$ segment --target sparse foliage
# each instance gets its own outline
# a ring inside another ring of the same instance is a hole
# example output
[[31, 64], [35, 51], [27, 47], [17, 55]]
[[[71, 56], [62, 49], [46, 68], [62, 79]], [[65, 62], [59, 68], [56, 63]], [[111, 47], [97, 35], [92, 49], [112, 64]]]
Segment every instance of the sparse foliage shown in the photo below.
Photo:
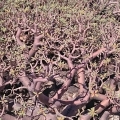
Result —
[[[116, 96], [116, 91], [119, 91], [120, 67], [120, 0], [53, 0], [1, 0], [0, 3], [0, 72], [0, 107], [1, 113], [0, 115], [1, 119], [9, 112], [14, 115], [14, 117], [21, 120], [26, 116], [30, 116], [31, 119], [50, 120], [63, 120], [65, 119], [74, 120], [75, 117], [81, 120], [88, 120], [102, 117], [98, 114], [102, 113], [104, 119], [105, 119], [104, 114], [107, 110], [109, 114], [117, 114], [120, 110], [116, 108], [120, 107], [119, 101], [119, 96]], [[91, 107], [83, 107], [90, 104], [93, 99], [97, 100]], [[69, 93], [70, 86], [76, 86], [73, 90]]]

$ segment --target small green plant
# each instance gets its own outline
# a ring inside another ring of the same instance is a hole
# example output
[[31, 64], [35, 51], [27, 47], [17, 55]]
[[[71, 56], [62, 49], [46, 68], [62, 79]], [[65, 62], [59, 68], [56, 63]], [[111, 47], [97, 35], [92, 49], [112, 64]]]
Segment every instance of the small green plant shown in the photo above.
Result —
[[90, 109], [88, 109], [90, 116], [94, 117], [93, 118], [98, 115], [95, 110], [95, 107], [94, 107]]

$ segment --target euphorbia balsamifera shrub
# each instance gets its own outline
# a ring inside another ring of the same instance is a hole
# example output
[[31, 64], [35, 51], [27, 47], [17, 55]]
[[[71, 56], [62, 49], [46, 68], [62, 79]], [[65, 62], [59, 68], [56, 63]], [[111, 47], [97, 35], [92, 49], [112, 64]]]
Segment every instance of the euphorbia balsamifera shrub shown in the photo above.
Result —
[[120, 54], [120, 31], [119, 22], [120, 14], [119, 1], [105, 0], [35, 0], [37, 1], [29, 0], [2, 0], [0, 3], [0, 66], [0, 108], [1, 112], [0, 117], [5, 120], [10, 119], [23, 119], [55, 120], [62, 120], [67, 119], [72, 120], [74, 119], [83, 120], [97, 119], [108, 119], [110, 115], [119, 113], [119, 82], [120, 74], [119, 76]]

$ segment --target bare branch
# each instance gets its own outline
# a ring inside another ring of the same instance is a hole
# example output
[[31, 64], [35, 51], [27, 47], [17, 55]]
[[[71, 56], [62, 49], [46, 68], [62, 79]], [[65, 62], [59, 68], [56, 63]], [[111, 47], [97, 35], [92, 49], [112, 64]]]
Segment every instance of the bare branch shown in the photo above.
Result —
[[16, 38], [17, 42], [20, 46], [25, 45], [23, 44], [25, 43], [21, 42], [20, 37], [20, 35], [22, 31], [20, 27], [17, 28]]

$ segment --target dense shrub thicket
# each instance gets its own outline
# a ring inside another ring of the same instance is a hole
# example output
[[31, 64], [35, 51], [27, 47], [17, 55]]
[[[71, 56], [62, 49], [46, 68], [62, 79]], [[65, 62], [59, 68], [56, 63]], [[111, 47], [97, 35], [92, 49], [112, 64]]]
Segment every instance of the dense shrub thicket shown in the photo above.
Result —
[[[0, 116], [2, 120], [14, 119], [25, 120], [29, 119], [40, 120], [71, 120], [75, 119], [84, 120], [96, 119], [107, 120], [110, 114], [118, 114], [120, 111], [120, 103], [119, 105], [120, 95], [119, 89], [120, 85], [119, 83], [120, 75], [120, 7], [119, 0], [1, 0], [0, 3], [0, 91], [0, 109], [1, 113]], [[119, 95], [116, 95], [117, 91]]]

